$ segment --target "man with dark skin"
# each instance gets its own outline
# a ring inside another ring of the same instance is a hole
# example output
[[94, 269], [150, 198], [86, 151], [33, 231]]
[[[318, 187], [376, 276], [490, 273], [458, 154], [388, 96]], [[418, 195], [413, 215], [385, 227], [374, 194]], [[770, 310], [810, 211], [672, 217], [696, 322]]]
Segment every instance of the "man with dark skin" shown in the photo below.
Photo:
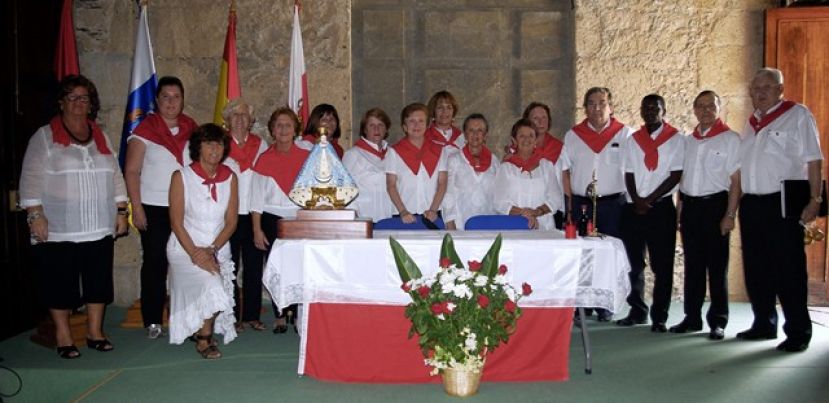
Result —
[[665, 333], [673, 281], [674, 248], [676, 240], [677, 214], [672, 195], [676, 190], [682, 174], [684, 143], [679, 131], [663, 120], [666, 111], [664, 99], [660, 95], [652, 94], [642, 98], [640, 114], [645, 123], [639, 130], [632, 135], [626, 148], [625, 181], [628, 202], [623, 209], [621, 221], [622, 238], [631, 266], [630, 276], [631, 292], [626, 302], [631, 306], [628, 316], [615, 322], [621, 326], [630, 326], [647, 323], [648, 307], [644, 300], [644, 256], [646, 247], [650, 258], [650, 265], [655, 277], [653, 300], [650, 315], [652, 323], [651, 332]]

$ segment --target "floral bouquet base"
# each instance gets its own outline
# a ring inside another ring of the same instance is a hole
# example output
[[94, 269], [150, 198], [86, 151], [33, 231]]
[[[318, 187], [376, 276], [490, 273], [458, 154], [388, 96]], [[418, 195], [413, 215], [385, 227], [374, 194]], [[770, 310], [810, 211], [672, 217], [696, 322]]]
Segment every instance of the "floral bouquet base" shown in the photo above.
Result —
[[482, 374], [482, 370], [473, 370], [449, 368], [442, 369], [442, 377], [444, 389], [448, 395], [459, 397], [468, 397], [477, 393], [479, 387]]

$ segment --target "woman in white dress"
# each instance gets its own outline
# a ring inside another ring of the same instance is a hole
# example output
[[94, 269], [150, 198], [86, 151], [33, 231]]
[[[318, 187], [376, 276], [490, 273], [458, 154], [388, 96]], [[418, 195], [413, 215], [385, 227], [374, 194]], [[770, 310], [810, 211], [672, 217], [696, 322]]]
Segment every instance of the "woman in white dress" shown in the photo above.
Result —
[[195, 337], [197, 351], [204, 359], [216, 359], [222, 356], [212, 339], [213, 332], [223, 334], [225, 345], [236, 337], [233, 310], [233, 265], [228, 241], [235, 230], [238, 217], [238, 188], [236, 175], [222, 161], [228, 156], [230, 139], [218, 125], [206, 124], [199, 127], [190, 138], [189, 153], [193, 163], [174, 173], [171, 180], [169, 196], [170, 218], [173, 235], [167, 243], [167, 255], [170, 266], [170, 313], [169, 324], [171, 344], [180, 344], [191, 335]]
[[503, 214], [524, 216], [529, 222], [529, 229], [554, 230], [555, 226], [552, 212], [563, 208], [563, 196], [556, 179], [555, 168], [551, 162], [542, 155], [536, 147], [536, 132], [531, 121], [522, 118], [514, 124], [511, 131], [512, 139], [516, 152], [507, 156], [499, 168], [496, 179], [496, 195], [495, 204], [496, 210]]
[[373, 108], [366, 112], [360, 123], [361, 138], [345, 153], [342, 161], [345, 167], [357, 183], [359, 190], [359, 195], [349, 207], [356, 209], [359, 216], [363, 218], [368, 218], [375, 222], [392, 216], [394, 209], [386, 189], [386, 179], [383, 162], [386, 154], [387, 144], [385, 140], [390, 126], [390, 120], [386, 113], [380, 108]]
[[452, 154], [449, 158], [449, 184], [446, 197], [444, 201], [447, 229], [464, 229], [466, 220], [473, 216], [496, 214], [494, 203], [495, 195], [495, 181], [499, 163], [486, 145], [486, 138], [488, 131], [488, 122], [482, 114], [472, 114], [466, 118], [463, 124], [463, 130], [466, 143], [459, 152]]

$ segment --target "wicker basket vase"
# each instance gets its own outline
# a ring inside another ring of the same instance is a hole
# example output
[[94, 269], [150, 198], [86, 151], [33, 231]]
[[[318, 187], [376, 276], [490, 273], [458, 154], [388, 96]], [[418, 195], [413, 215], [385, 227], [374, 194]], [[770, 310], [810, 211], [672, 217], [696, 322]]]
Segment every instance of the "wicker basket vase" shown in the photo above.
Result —
[[450, 368], [446, 368], [442, 370], [442, 378], [445, 391], [449, 395], [459, 397], [467, 397], [476, 394], [479, 387], [482, 374], [482, 370], [472, 371]]

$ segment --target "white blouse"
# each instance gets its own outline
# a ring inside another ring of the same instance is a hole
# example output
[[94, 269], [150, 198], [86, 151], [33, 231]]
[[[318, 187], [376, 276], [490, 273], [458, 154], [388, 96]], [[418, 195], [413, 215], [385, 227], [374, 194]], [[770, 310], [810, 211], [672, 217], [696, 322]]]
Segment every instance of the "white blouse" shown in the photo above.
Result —
[[[253, 183], [253, 172], [252, 167], [256, 162], [261, 154], [268, 149], [268, 143], [262, 140], [256, 156], [249, 169], [244, 172], [241, 172], [238, 162], [229, 156], [225, 159], [224, 164], [230, 168], [237, 175], [237, 181], [239, 201], [238, 205], [239, 205], [238, 213], [241, 215], [247, 215], [250, 211], [250, 196]], [[249, 134], [249, 136], [253, 136], [253, 134]]]
[[425, 167], [421, 164], [416, 175], [413, 173], [394, 149], [393, 147], [389, 147], [384, 162], [385, 172], [396, 176], [396, 186], [405, 207], [411, 214], [421, 214], [430, 209], [432, 202], [437, 191], [437, 187], [439, 172], [447, 172], [447, 149], [452, 147], [444, 147], [442, 151], [435, 169], [431, 177]]
[[496, 155], [492, 154], [492, 161], [490, 167], [485, 171], [480, 173], [476, 172], [462, 151], [451, 154], [448, 162], [449, 176], [447, 195], [444, 200], [444, 218], [445, 222], [454, 221], [458, 229], [463, 229], [467, 219], [473, 216], [497, 214], [495, 206], [495, 198], [496, 194], [495, 187], [497, 173], [500, 165]]
[[288, 196], [278, 185], [275, 179], [268, 176], [262, 175], [256, 172], [252, 172], [252, 184], [250, 198], [249, 211], [259, 213], [267, 213], [279, 216], [283, 218], [295, 218], [299, 206], [292, 202]]
[[[142, 204], [167, 207], [169, 203], [169, 188], [173, 172], [182, 168], [173, 154], [166, 148], [142, 137], [133, 134], [128, 137], [128, 143], [132, 141], [140, 141], [145, 144], [145, 149], [140, 178], [140, 192]], [[189, 141], [183, 149], [183, 166], [188, 166], [191, 162], [189, 155]], [[170, 128], [172, 135], [178, 135], [179, 127]]]
[[[124, 180], [114, 154], [100, 154], [93, 140], [85, 145], [72, 144], [65, 146], [54, 143], [50, 126], [45, 124], [31, 137], [24, 157], [20, 181], [20, 206], [24, 208], [42, 206], [48, 225], [49, 234], [48, 241], [53, 242], [67, 241], [76, 242], [94, 241], [114, 234], [116, 215], [116, 203], [128, 201]], [[113, 149], [105, 135], [108, 149]]]
[[375, 155], [358, 147], [352, 147], [344, 153], [342, 163], [356, 182], [359, 189], [359, 194], [349, 207], [356, 209], [359, 216], [363, 218], [369, 218], [376, 222], [382, 219], [388, 218], [395, 214], [394, 207], [389, 197], [386, 187], [386, 175], [384, 171], [384, 162]]
[[[544, 158], [532, 172], [522, 172], [521, 168], [506, 162], [501, 164], [496, 175], [495, 192], [495, 207], [497, 212], [501, 214], [508, 214], [512, 207], [525, 208], [536, 208], [543, 204], [547, 205], [551, 211], [564, 210], [563, 203], [563, 197], [559, 183], [556, 177], [556, 167], [549, 161]], [[555, 230], [555, 224], [552, 212], [538, 217], [539, 229], [544, 230]]]

